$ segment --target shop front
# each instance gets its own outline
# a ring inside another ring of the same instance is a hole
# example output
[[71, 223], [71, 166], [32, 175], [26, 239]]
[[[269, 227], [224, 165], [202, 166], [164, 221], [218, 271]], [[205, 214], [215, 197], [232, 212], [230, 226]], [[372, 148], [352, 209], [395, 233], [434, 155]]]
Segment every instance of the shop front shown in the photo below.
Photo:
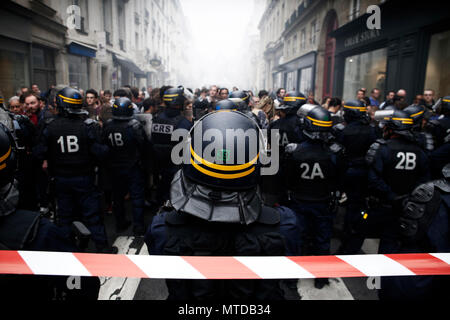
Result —
[[358, 88], [366, 88], [369, 95], [372, 88], [381, 89], [382, 97], [390, 90], [406, 89], [407, 93], [407, 102], [411, 103], [416, 94], [422, 94], [424, 89], [434, 89], [438, 97], [449, 93], [449, 77], [450, 69], [442, 67], [449, 62], [450, 53], [450, 3], [430, 1], [420, 9], [403, 0], [397, 1], [388, 1], [380, 5], [382, 21], [380, 29], [371, 30], [367, 28], [367, 20], [370, 15], [366, 14], [334, 31], [330, 34], [336, 39], [336, 46], [334, 88], [334, 95], [341, 97], [345, 100], [355, 99]]
[[284, 87], [289, 91], [293, 91], [297, 90], [306, 95], [310, 92], [314, 92], [315, 75], [316, 63], [316, 51], [307, 54], [292, 61], [286, 63], [281, 66], [284, 71]]

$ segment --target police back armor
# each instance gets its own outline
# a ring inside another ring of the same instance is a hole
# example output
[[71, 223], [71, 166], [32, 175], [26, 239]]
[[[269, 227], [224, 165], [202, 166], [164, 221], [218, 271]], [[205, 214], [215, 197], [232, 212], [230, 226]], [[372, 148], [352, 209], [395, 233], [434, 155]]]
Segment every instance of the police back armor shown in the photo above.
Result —
[[425, 168], [427, 160], [426, 156], [420, 147], [414, 143], [403, 139], [391, 139], [389, 140], [377, 140], [381, 146], [380, 150], [384, 147], [383, 173], [379, 173], [388, 186], [398, 195], [404, 195], [409, 193], [423, 178], [423, 172]]
[[367, 124], [360, 123], [356, 122], [353, 122], [346, 126], [342, 124], [336, 125], [334, 129], [337, 140], [345, 149], [345, 156], [350, 165], [365, 165], [365, 157], [370, 147], [376, 140], [376, 134], [374, 128]]
[[159, 161], [160, 165], [166, 165], [171, 163], [171, 155], [172, 149], [178, 142], [171, 141], [172, 133], [177, 129], [180, 122], [185, 119], [183, 115], [178, 115], [174, 117], [167, 117], [164, 113], [155, 118], [152, 124], [152, 140], [153, 147], [155, 151], [155, 155]]
[[[167, 240], [164, 250], [164, 255], [183, 256], [281, 256], [285, 254], [284, 242], [279, 232], [280, 215], [276, 210], [268, 207], [263, 207], [261, 215], [256, 222], [250, 225], [216, 223], [210, 222], [185, 214], [174, 211], [167, 214], [166, 219]], [[277, 280], [235, 280], [231, 281], [215, 280], [167, 280], [170, 295], [168, 300], [215, 300], [219, 299], [246, 300], [282, 300], [282, 294]]]
[[49, 165], [54, 175], [59, 176], [69, 176], [67, 177], [88, 175], [92, 173], [94, 164], [93, 159], [90, 153], [90, 146], [88, 130], [88, 124], [92, 125], [92, 122], [86, 122], [80, 118], [74, 118], [60, 117], [48, 124], [47, 128], [49, 159]]
[[[300, 120], [297, 115], [288, 115], [284, 118], [281, 118], [274, 122], [270, 124], [269, 129], [269, 135], [271, 134], [271, 129], [279, 129], [279, 136], [280, 158], [284, 153], [284, 149], [288, 144], [293, 143], [301, 143], [301, 137], [299, 128], [301, 124]], [[271, 137], [269, 136], [269, 141], [271, 141]]]
[[135, 119], [128, 121], [119, 121], [111, 119], [105, 125], [103, 131], [103, 141], [110, 147], [110, 151], [107, 163], [109, 167], [132, 167], [140, 163], [142, 158], [142, 149], [144, 141], [144, 132], [141, 123]]
[[326, 201], [331, 199], [331, 194], [336, 188], [336, 182], [338, 170], [336, 161], [332, 161], [342, 150], [341, 146], [335, 144], [331, 147], [322, 141], [308, 142], [310, 141], [295, 145], [295, 149], [291, 150], [289, 145], [286, 151], [286, 183], [294, 198], [299, 201]]

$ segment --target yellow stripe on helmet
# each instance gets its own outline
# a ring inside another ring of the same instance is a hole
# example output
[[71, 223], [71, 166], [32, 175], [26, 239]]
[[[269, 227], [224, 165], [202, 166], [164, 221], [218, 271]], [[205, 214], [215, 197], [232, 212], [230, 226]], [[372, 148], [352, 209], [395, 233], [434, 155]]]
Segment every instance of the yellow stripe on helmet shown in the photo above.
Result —
[[284, 100], [284, 102], [293, 102], [297, 100], [306, 100], [306, 98], [302, 97], [285, 97]]
[[359, 110], [359, 111], [363, 112], [367, 112], [367, 107], [363, 107], [349, 106], [344, 105], [344, 108], [353, 109]]
[[2, 164], [1, 166], [0, 164], [0, 171], [6, 168], [6, 164]]
[[83, 102], [83, 100], [81, 99], [74, 99], [62, 96], [63, 95], [57, 95], [61, 98], [62, 98], [64, 102], [76, 104], [82, 104]]
[[200, 163], [208, 167], [216, 170], [227, 171], [237, 171], [244, 170], [248, 168], [256, 163], [258, 158], [259, 158], [259, 152], [258, 154], [253, 160], [248, 163], [240, 165], [230, 165], [228, 166], [224, 165], [220, 165], [212, 163], [202, 158], [198, 155], [196, 154], [191, 145], [190, 149], [191, 151], [192, 156]]
[[197, 170], [206, 175], [216, 178], [230, 180], [245, 177], [251, 174], [255, 171], [254, 167], [247, 171], [235, 174], [222, 174], [210, 171], [203, 168], [196, 164], [194, 160], [191, 157], [191, 163]]
[[308, 119], [314, 122], [318, 122], [319, 123], [328, 125], [328, 124], [332, 125], [332, 121], [324, 121], [315, 119], [309, 116], [307, 116]]
[[11, 147], [10, 147], [6, 154], [1, 157], [0, 158], [0, 162], [2, 162], [6, 160], [10, 155], [12, 150]]
[[424, 113], [426, 111], [422, 110], [424, 111], [421, 111], [415, 114], [411, 115], [411, 117], [415, 117], [420, 115]]

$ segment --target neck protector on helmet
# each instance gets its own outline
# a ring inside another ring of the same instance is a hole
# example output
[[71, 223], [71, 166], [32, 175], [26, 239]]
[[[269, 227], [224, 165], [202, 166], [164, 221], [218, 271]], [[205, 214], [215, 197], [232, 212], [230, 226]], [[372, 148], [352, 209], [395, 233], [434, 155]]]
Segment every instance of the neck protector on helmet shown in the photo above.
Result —
[[181, 169], [176, 174], [172, 183], [171, 190], [171, 202], [174, 208], [177, 210], [204, 220], [212, 222], [243, 224], [248, 225], [254, 222], [258, 219], [262, 209], [262, 200], [259, 193], [256, 188], [246, 191], [237, 192], [217, 191], [207, 187], [196, 184], [185, 177]]

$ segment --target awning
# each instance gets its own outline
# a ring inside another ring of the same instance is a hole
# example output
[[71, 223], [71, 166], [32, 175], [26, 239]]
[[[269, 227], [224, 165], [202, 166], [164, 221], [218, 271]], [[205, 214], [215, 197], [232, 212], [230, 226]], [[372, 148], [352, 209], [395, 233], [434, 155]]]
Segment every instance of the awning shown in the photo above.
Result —
[[94, 58], [96, 57], [96, 49], [95, 49], [92, 47], [91, 47], [74, 42], [71, 42], [68, 47], [68, 52], [72, 54], [89, 57]]
[[115, 61], [123, 67], [136, 74], [137, 75], [145, 76], [146, 74], [147, 73], [142, 70], [133, 62], [132, 61], [125, 58], [121, 58], [116, 55], [114, 55], [114, 57]]

